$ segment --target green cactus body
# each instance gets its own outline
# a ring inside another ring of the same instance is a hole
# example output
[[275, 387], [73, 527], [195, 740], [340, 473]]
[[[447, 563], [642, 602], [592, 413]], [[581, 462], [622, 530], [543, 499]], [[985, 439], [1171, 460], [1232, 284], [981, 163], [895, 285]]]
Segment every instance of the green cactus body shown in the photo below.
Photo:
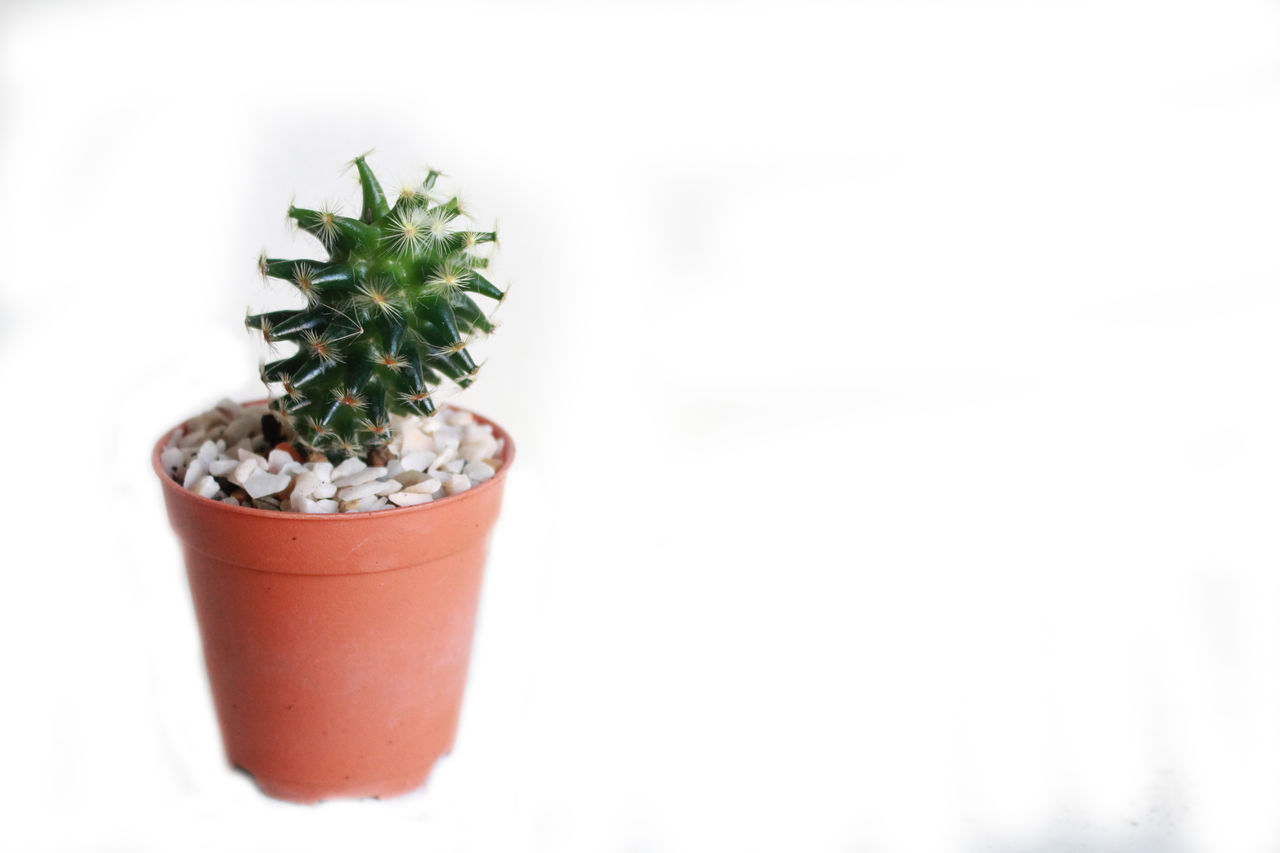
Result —
[[260, 258], [262, 275], [290, 281], [307, 301], [304, 307], [247, 316], [246, 325], [261, 332], [268, 345], [294, 341], [298, 352], [265, 364], [262, 379], [283, 389], [270, 405], [292, 421], [301, 443], [333, 458], [362, 454], [391, 439], [390, 415], [431, 414], [435, 408], [431, 395], [445, 378], [464, 388], [471, 383], [478, 367], [466, 347], [476, 336], [492, 332], [493, 326], [472, 296], [502, 301], [504, 293], [481, 274], [489, 262], [477, 254], [477, 246], [496, 241], [495, 233], [456, 228], [465, 215], [456, 197], [441, 202], [430, 195], [439, 173], [431, 170], [420, 187], [403, 190], [392, 206], [362, 155], [355, 160], [364, 199], [359, 220], [328, 211], [289, 207], [289, 216], [322, 243], [330, 258], [326, 261]]

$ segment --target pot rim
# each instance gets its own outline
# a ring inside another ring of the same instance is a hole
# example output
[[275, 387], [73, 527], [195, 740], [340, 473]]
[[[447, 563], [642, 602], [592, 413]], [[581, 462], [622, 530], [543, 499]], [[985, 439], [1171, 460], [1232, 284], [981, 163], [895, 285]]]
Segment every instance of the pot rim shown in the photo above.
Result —
[[[161, 453], [174, 429], [186, 429], [189, 418], [163, 434], [152, 448], [152, 468], [160, 479], [164, 488], [186, 500], [194, 500], [221, 511], [290, 523], [333, 523], [364, 518], [387, 518], [430, 510], [442, 504], [466, 500], [486, 489], [494, 487], [505, 477], [515, 458], [515, 446], [508, 431], [496, 422], [465, 407], [449, 404], [449, 408], [470, 413], [481, 422], [493, 427], [497, 438], [504, 439], [501, 467], [492, 478], [459, 493], [412, 506], [354, 512], [322, 513], [305, 513], [288, 510], [266, 510], [253, 507], [234, 506], [212, 498], [207, 498], [190, 491], [174, 480], [162, 466]], [[268, 398], [238, 403], [241, 407], [269, 402]]]

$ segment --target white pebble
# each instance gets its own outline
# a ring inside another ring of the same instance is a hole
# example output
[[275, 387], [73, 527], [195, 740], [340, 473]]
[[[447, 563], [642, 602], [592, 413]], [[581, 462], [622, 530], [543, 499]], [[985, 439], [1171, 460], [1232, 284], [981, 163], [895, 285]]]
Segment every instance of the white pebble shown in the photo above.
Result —
[[425, 471], [436, 460], [436, 455], [433, 451], [422, 450], [404, 456], [399, 461], [404, 470], [409, 471]]
[[241, 415], [233, 420], [226, 428], [223, 435], [229, 444], [233, 444], [251, 435], [260, 429], [260, 416], [254, 415]]
[[466, 462], [464, 459], [453, 459], [440, 467], [447, 472], [453, 474], [457, 474], [461, 473]]
[[346, 501], [360, 500], [368, 496], [374, 495], [382, 484], [376, 481], [371, 481], [341, 489], [336, 496], [341, 500]]
[[387, 499], [370, 495], [360, 499], [356, 507], [355, 511], [372, 511], [387, 505]]
[[[247, 493], [253, 498], [257, 499], [283, 491], [291, 482], [290, 476], [283, 474], [274, 474], [262, 471], [255, 471], [242, 485]], [[241, 463], [242, 466], [248, 463]], [[238, 468], [236, 473], [240, 473]]]
[[331, 498], [335, 496], [337, 491], [337, 487], [331, 483], [326, 482], [319, 485], [314, 488], [311, 494], [312, 497], [318, 500]]
[[177, 443], [178, 447], [185, 449], [199, 447], [206, 438], [206, 432], [202, 429], [185, 434]]
[[398, 458], [392, 458], [387, 462], [386, 469], [386, 475], [392, 477], [403, 472], [404, 470], [403, 465]]
[[320, 478], [320, 483], [329, 483], [333, 478], [333, 462], [306, 462], [301, 466]]
[[402, 507], [415, 505], [428, 502], [434, 499], [430, 494], [404, 491], [390, 495], [388, 499], [391, 503]]
[[406, 427], [400, 437], [398, 450], [402, 461], [404, 457], [416, 452], [425, 451], [435, 451], [434, 439], [424, 431], [420, 425]]
[[339, 510], [339, 503], [334, 500], [318, 500], [314, 501], [310, 501], [303, 512], [312, 513], [337, 513]]
[[312, 471], [323, 483], [331, 482], [334, 469], [333, 464], [327, 461], [306, 463], [305, 467]]
[[296, 461], [291, 454], [281, 449], [272, 449], [269, 453], [267, 460], [268, 466], [268, 471], [273, 474], [280, 473], [281, 469], [289, 462]]
[[191, 489], [200, 479], [208, 474], [208, 468], [197, 458], [192, 460], [185, 474], [183, 481], [184, 488]]
[[369, 467], [344, 476], [337, 477], [332, 480], [333, 484], [341, 488], [358, 485], [378, 479], [387, 473], [387, 469], [383, 467]]
[[445, 487], [447, 493], [451, 495], [466, 491], [471, 487], [471, 482], [467, 476], [462, 474], [454, 474], [449, 480]]
[[259, 458], [255, 457], [251, 454], [249, 458], [242, 460], [231, 474], [229, 478], [238, 485], [243, 486], [250, 477], [257, 473], [261, 473], [265, 472], [265, 468], [260, 468], [258, 464]]
[[182, 466], [185, 460], [185, 453], [180, 449], [176, 447], [170, 447], [163, 450], [161, 454], [161, 461], [162, 465], [166, 470], [175, 471]]
[[497, 446], [496, 440], [489, 436], [480, 435], [464, 442], [459, 449], [459, 454], [468, 461], [477, 461], [492, 456], [496, 450]]
[[214, 414], [219, 418], [225, 421], [229, 421], [241, 413], [242, 410], [239, 404], [227, 398], [223, 398], [214, 406]]
[[451, 426], [461, 426], [474, 423], [474, 417], [472, 413], [468, 411], [458, 410], [450, 410], [446, 417], [447, 423]]
[[202, 497], [211, 498], [219, 492], [220, 488], [213, 477], [207, 475], [200, 478], [193, 486], [191, 490]]
[[305, 470], [302, 464], [290, 458], [290, 461], [281, 467], [278, 473], [286, 474], [292, 476], [299, 474]]
[[402, 484], [395, 480], [379, 481], [378, 486], [380, 487], [373, 493], [377, 495], [388, 495], [402, 490]]
[[238, 467], [240, 463], [232, 459], [222, 458], [212, 461], [208, 466], [209, 472], [216, 477], [225, 477], [233, 472]]
[[455, 458], [455, 454], [456, 448], [446, 446], [442, 449], [429, 467], [429, 471], [440, 468], [447, 463], [451, 461]]
[[331, 477], [335, 480], [344, 477], [361, 470], [367, 467], [363, 461], [355, 457], [351, 457], [338, 464], [332, 471]]
[[207, 467], [212, 462], [218, 458], [219, 449], [212, 440], [207, 440], [202, 443], [197, 454], [197, 458]]
[[267, 460], [263, 457], [244, 448], [237, 448], [237, 454], [239, 461], [243, 462], [249, 459], [253, 459], [262, 470], [266, 470], [268, 466]]
[[483, 461], [469, 461], [464, 468], [464, 473], [468, 476], [471, 481], [477, 483], [485, 481], [493, 477], [496, 473], [494, 469]]
[[456, 450], [462, 441], [461, 429], [452, 427], [442, 427], [433, 435], [438, 449], [446, 447], [451, 447]]
[[387, 446], [393, 454], [400, 455], [402, 437], [408, 429], [416, 429], [420, 418], [416, 415], [404, 416], [392, 413], [390, 417], [392, 434], [392, 439]]
[[318, 476], [312, 471], [303, 470], [294, 480], [294, 488], [291, 493], [291, 497], [295, 495], [302, 497], [310, 497], [321, 482]]
[[433, 494], [442, 488], [442, 483], [439, 479], [433, 478], [429, 478], [413, 484], [405, 486], [403, 491], [412, 493]]

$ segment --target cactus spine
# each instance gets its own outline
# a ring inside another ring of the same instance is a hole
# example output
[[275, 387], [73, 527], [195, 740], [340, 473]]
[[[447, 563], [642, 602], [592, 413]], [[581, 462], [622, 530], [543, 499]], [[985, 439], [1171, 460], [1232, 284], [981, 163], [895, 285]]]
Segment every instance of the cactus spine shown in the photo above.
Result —
[[283, 389], [270, 405], [292, 421], [301, 443], [333, 458], [364, 454], [391, 439], [390, 415], [431, 414], [435, 408], [432, 395], [444, 378], [467, 388], [478, 369], [466, 347], [476, 337], [493, 331], [493, 325], [471, 296], [478, 295], [501, 302], [505, 294], [482, 274], [489, 261], [476, 252], [483, 244], [496, 242], [496, 233], [458, 228], [467, 217], [456, 196], [442, 202], [431, 194], [440, 173], [431, 170], [420, 186], [404, 189], [391, 205], [363, 155], [354, 159], [364, 199], [359, 219], [340, 216], [334, 210], [290, 207], [287, 215], [322, 243], [330, 258], [326, 261], [259, 258], [261, 274], [291, 282], [305, 300], [304, 307], [247, 316], [245, 325], [260, 332], [270, 347], [285, 341], [298, 344], [298, 352], [265, 364], [262, 379]]

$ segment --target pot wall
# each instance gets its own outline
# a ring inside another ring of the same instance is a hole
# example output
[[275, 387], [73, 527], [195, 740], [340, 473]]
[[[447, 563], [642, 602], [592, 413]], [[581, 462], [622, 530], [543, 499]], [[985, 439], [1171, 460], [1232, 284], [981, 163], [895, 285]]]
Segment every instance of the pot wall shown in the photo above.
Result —
[[391, 796], [423, 785], [437, 759], [452, 749], [464, 689], [489, 536], [498, 516], [505, 477], [515, 455], [510, 437], [495, 424], [494, 435], [504, 439], [503, 464], [496, 477], [461, 494], [413, 507], [352, 514], [306, 515], [231, 506], [187, 492], [165, 474], [158, 459], [164, 440], [153, 451], [153, 464], [162, 481], [169, 518], [182, 544], [214, 701], [229, 761], [249, 772], [268, 795], [305, 803], [331, 797]]

